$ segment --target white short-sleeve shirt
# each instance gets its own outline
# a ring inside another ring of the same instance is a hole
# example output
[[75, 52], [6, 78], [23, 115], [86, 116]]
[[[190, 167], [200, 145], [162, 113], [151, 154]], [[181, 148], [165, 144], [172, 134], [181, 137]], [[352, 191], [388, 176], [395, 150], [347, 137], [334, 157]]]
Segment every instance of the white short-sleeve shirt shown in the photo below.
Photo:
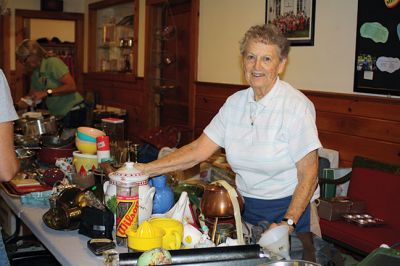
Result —
[[0, 123], [4, 122], [13, 121], [18, 119], [18, 116], [16, 112], [14, 107], [12, 98], [10, 93], [10, 89], [8, 83], [4, 74], [2, 70], [0, 68]]
[[217, 144], [225, 149], [228, 161], [236, 175], [236, 187], [243, 196], [264, 199], [278, 199], [292, 195], [298, 182], [297, 175], [296, 163], [308, 153], [321, 147], [315, 122], [315, 110], [311, 101], [302, 93], [278, 78], [274, 86], [268, 94], [258, 101], [254, 101], [254, 93], [252, 88], [240, 91], [230, 96], [210, 123], [204, 130], [205, 134]]

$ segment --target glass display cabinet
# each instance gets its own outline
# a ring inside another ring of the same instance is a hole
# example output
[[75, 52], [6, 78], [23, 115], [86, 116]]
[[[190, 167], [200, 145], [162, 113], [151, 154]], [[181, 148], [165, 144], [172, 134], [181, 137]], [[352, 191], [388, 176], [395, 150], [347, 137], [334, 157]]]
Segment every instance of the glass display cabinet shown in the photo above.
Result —
[[111, 0], [95, 2], [89, 5], [89, 72], [106, 72], [114, 74], [136, 74], [137, 62], [137, 49], [138, 15], [138, 0]]

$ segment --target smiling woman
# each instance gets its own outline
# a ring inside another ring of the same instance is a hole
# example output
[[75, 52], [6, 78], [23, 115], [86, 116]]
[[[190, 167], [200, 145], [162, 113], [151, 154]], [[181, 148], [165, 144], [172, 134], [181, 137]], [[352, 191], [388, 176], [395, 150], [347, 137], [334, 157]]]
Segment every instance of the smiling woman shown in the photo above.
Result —
[[[240, 44], [240, 49], [243, 59], [243, 70], [250, 87], [237, 92], [229, 97], [198, 139], [168, 155], [150, 163], [134, 165], [141, 171], [151, 176], [173, 171], [186, 169], [208, 158], [219, 148], [225, 148], [227, 161], [236, 175], [235, 180], [237, 190], [245, 198], [243, 217], [246, 222], [255, 225], [263, 221], [269, 221], [272, 227], [285, 223], [289, 231], [294, 231], [305, 247], [313, 247], [310, 220], [311, 198], [317, 186], [317, 149], [321, 147], [315, 122], [315, 110], [311, 101], [289, 84], [280, 80], [279, 75], [284, 69], [289, 50], [289, 43], [276, 26], [268, 24], [252, 26], [245, 34]], [[306, 249], [303, 259], [316, 260], [312, 249]]]

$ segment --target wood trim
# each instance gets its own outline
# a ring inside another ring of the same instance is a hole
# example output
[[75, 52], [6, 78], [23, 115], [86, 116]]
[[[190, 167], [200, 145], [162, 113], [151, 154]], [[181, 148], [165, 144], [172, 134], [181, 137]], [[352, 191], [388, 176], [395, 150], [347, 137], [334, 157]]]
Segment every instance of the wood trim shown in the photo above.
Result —
[[109, 7], [115, 5], [126, 3], [132, 1], [130, 0], [104, 0], [100, 1], [89, 4], [89, 9], [101, 9]]
[[82, 13], [68, 12], [62, 12], [46, 11], [30, 10], [20, 9], [16, 9], [15, 12], [15, 16], [20, 16], [29, 18], [46, 19], [71, 20], [75, 21], [80, 19], [83, 20], [84, 16]]
[[107, 72], [88, 72], [83, 75], [91, 79], [102, 80], [111, 80], [118, 81], [135, 82], [139, 78], [133, 75], [122, 75], [117, 73]]
[[[189, 65], [193, 71], [189, 71], [189, 92], [188, 97], [189, 111], [188, 124], [189, 128], [194, 128], [195, 122], [195, 117], [192, 115], [195, 111], [195, 97], [196, 87], [194, 83], [197, 79], [198, 59], [197, 61], [198, 49], [199, 23], [199, 11], [200, 5], [199, 0], [192, 0], [191, 7], [191, 17], [190, 21], [191, 25], [190, 38], [190, 50]], [[192, 130], [191, 138], [195, 137], [194, 136], [194, 132]]]
[[[389, 163], [400, 164], [400, 99], [339, 93], [321, 92], [304, 90], [303, 93], [313, 102], [316, 109], [317, 117], [316, 121], [319, 133], [320, 139], [324, 147], [339, 151], [340, 160], [339, 165], [342, 167], [351, 167], [354, 156], [358, 155], [377, 160]], [[196, 82], [195, 109], [195, 123], [194, 130], [197, 137], [204, 127], [218, 111], [228, 96], [239, 90], [249, 87], [245, 85], [236, 85], [201, 82]]]

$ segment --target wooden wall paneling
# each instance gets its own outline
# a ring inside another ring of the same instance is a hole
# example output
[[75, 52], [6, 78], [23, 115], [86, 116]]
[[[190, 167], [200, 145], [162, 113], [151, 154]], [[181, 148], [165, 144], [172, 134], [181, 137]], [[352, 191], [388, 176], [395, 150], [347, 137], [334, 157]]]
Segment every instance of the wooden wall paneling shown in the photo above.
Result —
[[400, 121], [400, 105], [399, 100], [388, 98], [345, 94], [316, 92], [310, 91], [303, 91], [304, 94], [314, 103], [315, 107], [318, 111], [325, 111], [345, 114], [349, 114], [374, 118], [382, 118], [396, 121]]
[[317, 126], [320, 132], [322, 130], [332, 132], [341, 133], [345, 133], [351, 135], [385, 141], [400, 143], [400, 122], [390, 120], [371, 118], [336, 113], [323, 111], [318, 111], [317, 120]]
[[400, 101], [396, 99], [358, 95], [352, 95], [333, 93], [327, 93], [303, 91], [313, 102], [316, 108], [317, 114], [317, 125], [319, 132], [321, 141], [325, 147], [337, 150], [339, 151], [340, 165], [350, 166], [354, 156], [359, 155], [374, 159], [381, 160], [390, 163], [400, 164]]
[[359, 155], [369, 158], [389, 163], [398, 164], [400, 163], [400, 143], [387, 142], [379, 140], [359, 137], [351, 135], [330, 132], [319, 130], [319, 137], [324, 147], [340, 151], [339, 152], [340, 166], [350, 166], [354, 156]]
[[141, 129], [145, 127], [146, 120], [144, 104], [143, 79], [141, 78], [128, 78], [123, 76], [107, 75], [108, 74], [100, 75], [96, 73], [88, 73], [84, 75], [84, 84], [85, 90], [95, 92], [98, 103], [104, 105], [125, 109], [127, 110], [127, 138], [134, 141], [137, 141], [137, 137]]

